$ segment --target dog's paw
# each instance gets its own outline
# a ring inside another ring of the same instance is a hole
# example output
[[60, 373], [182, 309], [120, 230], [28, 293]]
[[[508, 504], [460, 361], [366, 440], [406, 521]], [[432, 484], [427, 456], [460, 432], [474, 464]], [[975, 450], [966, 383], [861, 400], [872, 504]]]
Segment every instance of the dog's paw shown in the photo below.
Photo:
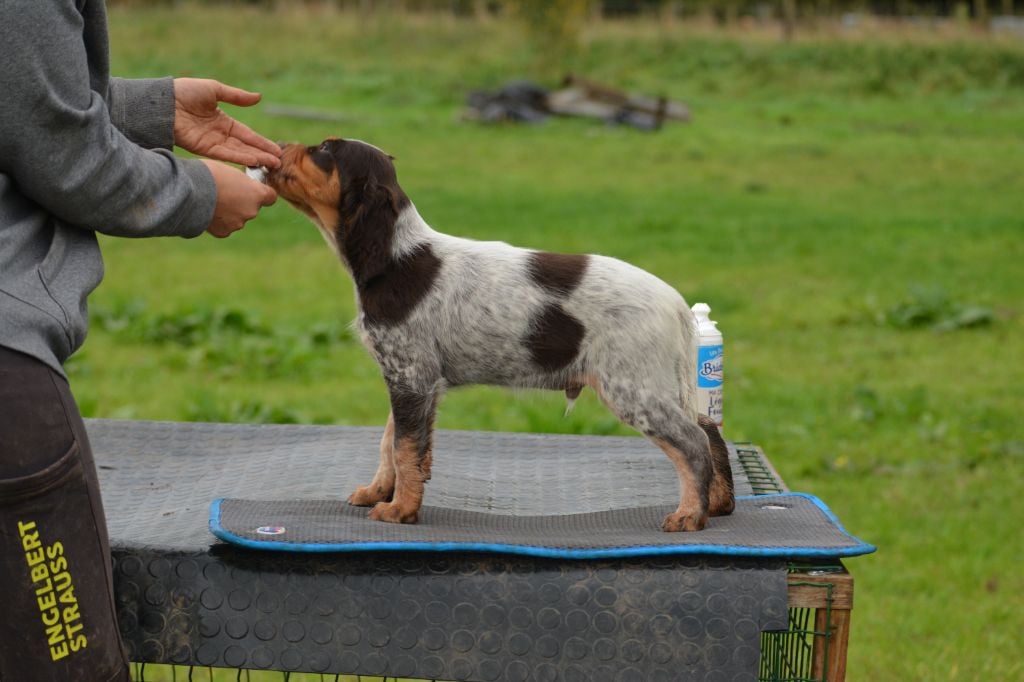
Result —
[[380, 502], [369, 512], [369, 518], [372, 520], [394, 523], [405, 523], [412, 524], [417, 522], [418, 514], [418, 509], [414, 509], [404, 508], [400, 505], [393, 502]]
[[686, 532], [699, 531], [705, 528], [708, 521], [708, 514], [685, 514], [677, 512], [665, 517], [662, 524], [662, 530], [666, 532]]
[[381, 502], [388, 501], [392, 494], [379, 486], [371, 485], [358, 487], [348, 499], [348, 504], [355, 506], [373, 506]]

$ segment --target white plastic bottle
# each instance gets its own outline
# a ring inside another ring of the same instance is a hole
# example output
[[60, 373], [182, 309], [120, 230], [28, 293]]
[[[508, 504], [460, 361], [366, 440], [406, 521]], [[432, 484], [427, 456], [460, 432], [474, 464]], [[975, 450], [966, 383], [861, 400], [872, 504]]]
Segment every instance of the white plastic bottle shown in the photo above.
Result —
[[716, 322], [710, 319], [710, 307], [705, 303], [698, 303], [691, 307], [696, 317], [699, 339], [697, 367], [698, 387], [698, 412], [707, 415], [721, 428], [723, 423], [723, 339]]

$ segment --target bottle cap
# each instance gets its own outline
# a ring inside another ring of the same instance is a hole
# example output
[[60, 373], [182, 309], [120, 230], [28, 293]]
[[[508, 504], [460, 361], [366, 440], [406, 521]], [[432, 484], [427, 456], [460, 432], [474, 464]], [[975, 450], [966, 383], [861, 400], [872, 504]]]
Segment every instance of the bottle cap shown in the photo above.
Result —
[[709, 318], [710, 306], [705, 303], [701, 302], [692, 306], [692, 310], [695, 315], [698, 328], [698, 334], [701, 336], [714, 336], [721, 337], [721, 332], [717, 327], [717, 323]]

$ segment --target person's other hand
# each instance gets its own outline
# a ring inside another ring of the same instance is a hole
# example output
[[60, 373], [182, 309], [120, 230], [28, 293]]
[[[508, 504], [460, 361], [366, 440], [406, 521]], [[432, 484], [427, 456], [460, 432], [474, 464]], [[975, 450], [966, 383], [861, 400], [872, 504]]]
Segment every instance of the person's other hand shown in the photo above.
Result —
[[261, 208], [273, 204], [277, 198], [277, 194], [272, 188], [248, 177], [242, 172], [228, 165], [214, 161], [203, 160], [213, 176], [217, 191], [217, 199], [213, 217], [206, 231], [216, 237], [223, 238], [244, 227], [245, 223], [256, 216]]
[[278, 145], [263, 137], [222, 111], [218, 105], [223, 102], [239, 106], [250, 106], [258, 103], [262, 95], [232, 87], [211, 79], [177, 78], [174, 82], [175, 107], [174, 140], [176, 145], [186, 150], [212, 159], [240, 164], [251, 167], [262, 166], [276, 169], [280, 164], [279, 157], [281, 152]]

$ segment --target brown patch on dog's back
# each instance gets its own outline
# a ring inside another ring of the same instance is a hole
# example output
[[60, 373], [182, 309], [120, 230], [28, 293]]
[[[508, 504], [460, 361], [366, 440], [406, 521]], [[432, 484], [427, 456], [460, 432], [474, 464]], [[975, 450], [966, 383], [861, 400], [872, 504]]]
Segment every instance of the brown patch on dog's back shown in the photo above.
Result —
[[433, 252], [429, 245], [424, 245], [398, 259], [389, 261], [382, 270], [373, 277], [361, 283], [359, 290], [360, 301], [368, 323], [376, 325], [394, 325], [402, 323], [429, 292], [441, 269], [441, 261]]
[[585, 332], [583, 324], [567, 313], [557, 304], [551, 304], [544, 307], [540, 314], [533, 322], [533, 329], [527, 336], [524, 341], [533, 361], [544, 370], [552, 372], [564, 369], [577, 357]]
[[590, 258], [584, 255], [560, 254], [534, 251], [530, 253], [528, 259], [528, 271], [533, 282], [545, 289], [559, 295], [568, 295], [578, 286], [586, 270]]
[[[554, 372], [565, 368], [577, 357], [585, 331], [584, 326], [557, 304], [551, 304], [544, 307], [540, 314], [534, 321], [533, 330], [524, 341], [534, 362], [545, 371]], [[534, 284], [559, 297], [567, 296], [578, 286], [586, 270], [589, 260], [588, 256], [535, 251], [528, 254], [527, 271]], [[567, 397], [572, 400], [579, 396], [582, 385], [571, 384], [565, 387]]]

